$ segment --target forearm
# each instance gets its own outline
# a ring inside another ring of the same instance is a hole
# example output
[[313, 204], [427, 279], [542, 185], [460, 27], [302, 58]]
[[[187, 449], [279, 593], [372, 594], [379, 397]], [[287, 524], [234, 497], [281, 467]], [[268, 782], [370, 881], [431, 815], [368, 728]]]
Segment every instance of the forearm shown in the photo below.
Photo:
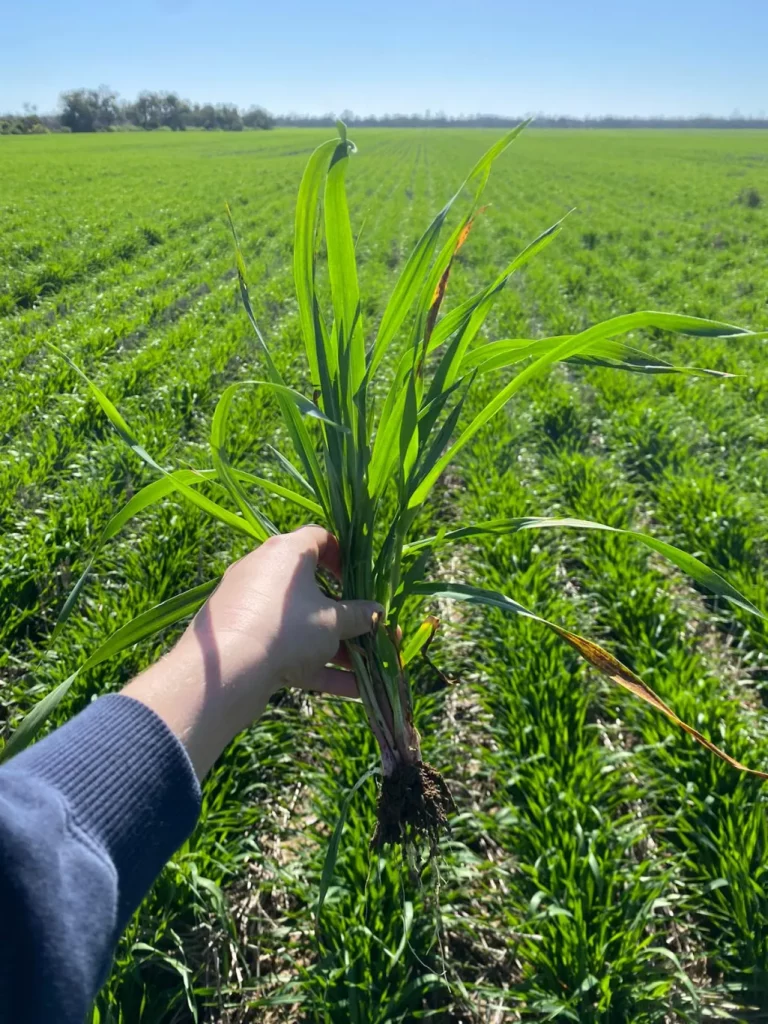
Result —
[[0, 1004], [10, 1020], [80, 1022], [106, 974], [119, 933], [165, 863], [194, 827], [200, 804], [199, 782], [229, 741], [261, 715], [273, 691], [286, 684], [351, 696], [357, 692], [352, 674], [328, 666], [345, 662], [343, 643], [373, 629], [383, 609], [370, 601], [331, 601], [315, 584], [318, 565], [339, 576], [339, 547], [327, 532], [316, 526], [268, 541], [233, 566], [172, 651], [117, 694], [99, 699], [78, 717], [0, 768], [0, 905], [4, 910], [5, 935], [12, 938], [12, 947], [0, 960]]
[[200, 800], [199, 787], [187, 755], [160, 718], [138, 702], [116, 695], [99, 699], [76, 718], [6, 764], [0, 771], [0, 895], [6, 939], [0, 959], [0, 1005], [9, 1020], [81, 1022], [108, 971], [115, 943], [122, 929], [166, 862], [195, 826]]
[[274, 687], [266, 658], [250, 659], [247, 665], [240, 664], [238, 636], [231, 641], [228, 634], [220, 629], [215, 636], [207, 627], [210, 615], [206, 608], [195, 620], [174, 648], [126, 686], [121, 694], [141, 702], [161, 718], [186, 750], [198, 779], [202, 780], [231, 739], [263, 713]]

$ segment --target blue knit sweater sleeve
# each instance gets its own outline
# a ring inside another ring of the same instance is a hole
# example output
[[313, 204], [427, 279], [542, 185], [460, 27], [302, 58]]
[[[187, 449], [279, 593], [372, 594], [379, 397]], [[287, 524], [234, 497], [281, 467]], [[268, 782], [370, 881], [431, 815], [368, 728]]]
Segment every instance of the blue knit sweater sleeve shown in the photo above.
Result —
[[78, 716], [0, 768], [0, 1021], [36, 1023], [82, 1024], [93, 999], [107, 976], [118, 937], [165, 863], [193, 829], [200, 808], [200, 789], [186, 752], [161, 719], [145, 705], [122, 695], [100, 697]]

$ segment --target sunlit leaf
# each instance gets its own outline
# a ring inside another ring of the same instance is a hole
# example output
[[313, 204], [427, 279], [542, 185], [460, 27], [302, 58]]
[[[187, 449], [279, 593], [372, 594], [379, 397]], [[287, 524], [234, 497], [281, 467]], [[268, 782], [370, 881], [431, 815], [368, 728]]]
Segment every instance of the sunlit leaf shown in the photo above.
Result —
[[439, 626], [439, 619], [430, 614], [424, 621], [404, 646], [401, 652], [401, 661], [403, 666], [407, 666], [417, 655], [431, 643]]
[[0, 752], [0, 761], [12, 756], [28, 745], [45, 722], [65, 697], [78, 676], [126, 649], [195, 613], [218, 585], [219, 579], [214, 579], [160, 603], [139, 615], [117, 630], [91, 654], [80, 668], [35, 705], [14, 731]]
[[594, 521], [570, 518], [523, 517], [519, 518], [490, 520], [484, 523], [472, 524], [407, 544], [407, 550], [414, 551], [429, 547], [437, 547], [445, 543], [489, 534], [501, 536], [532, 529], [566, 528], [596, 530], [627, 536], [642, 543], [662, 555], [685, 572], [696, 582], [714, 594], [725, 598], [747, 611], [762, 618], [768, 617], [725, 579], [694, 556], [674, 546], [645, 533], [613, 527]]
[[315, 924], [318, 935], [320, 931], [320, 917], [327, 893], [332, 881], [338, 854], [341, 837], [352, 800], [357, 792], [370, 778], [381, 774], [381, 768], [373, 767], [365, 771], [348, 792], [344, 798], [339, 809], [337, 821], [327, 848], [323, 866], [315, 911]]
[[673, 722], [719, 758], [738, 770], [754, 775], [762, 779], [768, 779], [768, 773], [749, 768], [723, 751], [697, 730], [680, 719], [666, 703], [634, 673], [611, 654], [594, 642], [584, 638], [532, 612], [516, 601], [501, 593], [459, 583], [439, 581], [417, 584], [409, 588], [408, 596], [435, 597], [441, 599], [457, 599], [471, 603], [498, 608], [533, 620], [550, 629], [571, 646], [589, 663], [614, 682], [667, 716]]

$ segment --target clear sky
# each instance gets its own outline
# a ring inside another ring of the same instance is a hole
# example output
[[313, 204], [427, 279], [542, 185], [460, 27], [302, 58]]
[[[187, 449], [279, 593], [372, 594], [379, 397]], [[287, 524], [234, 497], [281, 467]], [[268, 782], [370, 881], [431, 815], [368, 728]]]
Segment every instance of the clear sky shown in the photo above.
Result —
[[173, 90], [189, 100], [263, 105], [273, 112], [321, 113], [351, 108], [356, 114], [438, 111], [449, 113], [624, 115], [764, 114], [768, 109], [768, 0], [419, 0], [126, 0], [8, 0], [0, 20], [0, 111], [20, 110], [27, 101], [43, 112], [54, 111], [61, 90], [105, 83], [130, 100], [142, 89]]

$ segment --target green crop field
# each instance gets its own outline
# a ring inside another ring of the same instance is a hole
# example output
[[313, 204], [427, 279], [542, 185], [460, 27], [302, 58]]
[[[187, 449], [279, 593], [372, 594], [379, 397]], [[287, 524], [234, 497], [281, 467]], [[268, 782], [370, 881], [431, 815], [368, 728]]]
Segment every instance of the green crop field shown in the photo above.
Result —
[[[283, 692], [257, 725], [234, 742], [205, 782], [201, 820], [130, 924], [92, 1022], [438, 1022], [498, 1024], [509, 1021], [647, 1022], [768, 1019], [768, 789], [721, 763], [649, 707], [614, 689], [537, 623], [442, 600], [409, 612], [412, 624], [431, 611], [442, 621], [429, 655], [452, 681], [449, 686], [425, 663], [414, 671], [424, 755], [448, 780], [458, 808], [436, 864], [420, 885], [395, 852], [372, 853], [376, 785], [371, 779], [355, 794], [317, 935], [313, 913], [327, 845], [345, 795], [378, 754], [359, 704]], [[149, 451], [166, 467], [207, 466], [210, 416], [226, 384], [263, 374], [240, 300], [223, 203], [229, 201], [241, 241], [257, 318], [289, 383], [309, 396], [292, 271], [293, 207], [306, 157], [332, 132], [288, 129], [265, 133], [128, 134], [0, 138], [0, 353], [3, 446], [0, 452], [0, 714], [9, 728], [114, 629], [148, 606], [219, 572], [247, 546], [187, 504], [169, 501], [136, 518], [99, 555], [79, 607], [53, 645], [49, 639], [59, 611], [109, 518], [151, 475], [117, 437], [70, 367], [42, 343], [51, 341], [78, 363], [120, 408]], [[460, 253], [447, 290], [448, 309], [489, 282], [530, 239], [576, 206], [558, 240], [510, 281], [484, 333], [498, 338], [569, 334], [624, 311], [667, 310], [768, 330], [768, 134], [760, 132], [533, 131], [523, 134], [493, 167], [485, 208]], [[576, 516], [648, 531], [699, 556], [768, 613], [768, 341], [687, 340], [653, 331], [636, 340], [661, 359], [740, 374], [732, 379], [645, 374], [563, 365], [516, 397], [443, 476], [424, 517], [430, 526], [522, 515]], [[768, 623], [695, 589], [680, 572], [622, 536], [555, 530], [477, 539], [436, 553], [435, 573], [502, 591], [542, 614], [599, 640], [639, 674], [685, 719], [742, 762], [768, 771]], [[495, 136], [483, 130], [357, 131], [348, 180], [366, 323], [372, 327], [416, 239]], [[267, 445], [289, 445], [274, 400], [261, 393], [237, 407], [230, 455], [237, 466], [282, 479]], [[61, 722], [98, 694], [118, 687], [167, 647], [173, 631], [81, 676], [54, 718]], [[296, 511], [272, 497], [263, 506], [283, 529], [299, 524]], [[482, 377], [471, 400], [478, 405], [497, 382]]]

